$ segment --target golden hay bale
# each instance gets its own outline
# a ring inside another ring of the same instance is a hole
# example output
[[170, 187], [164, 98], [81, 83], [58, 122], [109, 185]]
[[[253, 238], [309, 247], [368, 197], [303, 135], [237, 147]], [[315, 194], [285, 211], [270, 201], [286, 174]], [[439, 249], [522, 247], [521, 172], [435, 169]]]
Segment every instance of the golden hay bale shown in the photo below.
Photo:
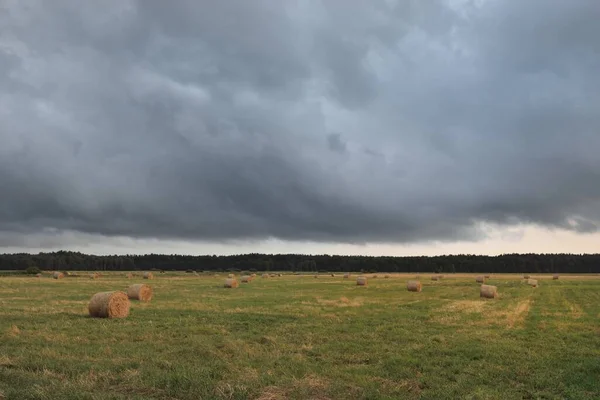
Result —
[[314, 278], [317, 279], [318, 277], [318, 275], [314, 275]]
[[422, 285], [420, 281], [414, 280], [409, 280], [407, 283], [407, 289], [408, 291], [417, 292], [421, 292], [422, 290]]
[[233, 274], [228, 274], [228, 278], [235, 278], [235, 275]]
[[56, 279], [60, 279], [64, 278], [64, 274], [61, 272], [54, 272], [53, 274], [53, 278]]
[[497, 296], [497, 287], [495, 286], [482, 284], [480, 288], [480, 297], [487, 298], [496, 298]]
[[269, 274], [265, 274], [267, 273], [263, 274], [262, 273], [262, 278], [268, 278], [269, 276]]
[[530, 277], [530, 275], [525, 275], [524, 274], [523, 279], [529, 279]]
[[153, 273], [151, 272], [144, 272], [143, 275], [143, 279], [153, 279], [154, 277]]
[[115, 291], [111, 292], [100, 292], [92, 296], [88, 308], [90, 316], [101, 318], [123, 318], [128, 316], [130, 308], [130, 302], [126, 293], [122, 291]]
[[490, 275], [484, 275], [485, 280], [486, 279], [489, 279], [490, 277]]
[[377, 278], [378, 276], [377, 275], [373, 275], [372, 278]]
[[239, 285], [238, 281], [234, 278], [229, 278], [225, 280], [224, 287], [227, 288], [237, 288]]
[[482, 285], [485, 281], [485, 277], [481, 275], [476, 277], [476, 282], [478, 283], [482, 283]]
[[330, 274], [331, 277], [335, 277], [335, 274]]
[[129, 279], [133, 278], [133, 274], [132, 273], [128, 273], [127, 272], [126, 277]]
[[390, 278], [390, 275], [386, 275], [388, 274], [384, 275], [384, 277], [385, 279]]
[[439, 276], [435, 276], [435, 275], [431, 277], [431, 280], [433, 281], [437, 281], [441, 278]]
[[344, 278], [346, 279], [350, 277], [350, 273], [346, 273], [343, 275], [343, 279]]
[[363, 276], [359, 276], [358, 278], [357, 276], [357, 281], [356, 281], [358, 286], [367, 286], [367, 277]]
[[36, 274], [37, 279], [38, 278], [41, 278], [43, 276], [41, 275], [43, 274], [40, 273]]
[[241, 277], [241, 282], [243, 283], [247, 283], [251, 282], [252, 278], [253, 277], [245, 275]]
[[553, 280], [558, 280], [559, 279], [559, 275], [558, 274], [554, 274], [556, 275], [553, 275]]
[[537, 287], [538, 285], [538, 281], [535, 279], [527, 279], [527, 284], [533, 287]]
[[128, 298], [131, 299], [143, 301], [151, 301], [153, 294], [152, 288], [148, 285], [144, 284], [133, 284], [128, 287], [127, 292]]
[[278, 272], [277, 277], [281, 277], [282, 275], [283, 274], [279, 273]]
[[258, 275], [256, 273], [252, 273], [250, 276], [253, 278], [254, 278]]

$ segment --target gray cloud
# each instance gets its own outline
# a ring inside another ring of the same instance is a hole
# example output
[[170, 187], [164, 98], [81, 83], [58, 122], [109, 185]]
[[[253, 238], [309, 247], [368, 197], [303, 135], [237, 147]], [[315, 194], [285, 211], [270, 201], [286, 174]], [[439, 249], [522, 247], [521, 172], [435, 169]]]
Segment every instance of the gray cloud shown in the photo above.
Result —
[[484, 234], [476, 226], [483, 221], [512, 225], [525, 222], [583, 232], [597, 232], [600, 216], [600, 82], [599, 9], [595, 0], [506, 2], [475, 1], [333, 1], [329, 2], [213, 1], [113, 1], [83, 5], [73, 0], [6, 2], [0, 15], [0, 234], [0, 246], [31, 242], [7, 238], [53, 232], [71, 232], [140, 238], [222, 240], [275, 238], [341, 242], [412, 242], [424, 240], [476, 240]]

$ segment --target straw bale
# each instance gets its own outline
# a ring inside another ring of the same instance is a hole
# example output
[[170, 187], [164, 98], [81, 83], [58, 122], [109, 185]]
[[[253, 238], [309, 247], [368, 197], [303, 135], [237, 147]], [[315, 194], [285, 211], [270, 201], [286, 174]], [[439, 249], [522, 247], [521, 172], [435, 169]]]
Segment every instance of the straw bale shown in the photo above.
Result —
[[407, 283], [407, 289], [408, 291], [417, 292], [421, 292], [422, 290], [422, 285], [420, 281], [414, 280], [409, 280]]
[[482, 284], [480, 288], [480, 297], [487, 298], [496, 298], [497, 296], [497, 287], [495, 286]]
[[126, 293], [122, 291], [113, 291], [111, 292], [101, 292], [93, 295], [89, 303], [88, 309], [90, 316], [101, 318], [124, 318], [128, 316], [130, 308], [130, 302]]
[[363, 276], [359, 276], [358, 278], [357, 276], [357, 281], [356, 281], [358, 286], [367, 286], [367, 277]]
[[238, 281], [234, 278], [228, 278], [225, 280], [224, 287], [227, 288], [237, 288], [239, 285]]
[[144, 284], [133, 284], [128, 287], [127, 294], [130, 299], [144, 301], [149, 301], [152, 299], [153, 293], [151, 286]]

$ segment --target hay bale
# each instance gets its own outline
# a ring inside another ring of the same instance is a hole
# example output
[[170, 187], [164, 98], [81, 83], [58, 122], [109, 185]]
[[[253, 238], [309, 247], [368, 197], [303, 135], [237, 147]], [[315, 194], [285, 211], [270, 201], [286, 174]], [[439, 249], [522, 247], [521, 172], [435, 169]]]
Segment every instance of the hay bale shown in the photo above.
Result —
[[476, 277], [476, 282], [479, 283], [483, 284], [485, 281], [485, 277], [481, 275]]
[[490, 275], [484, 275], [485, 280], [486, 279], [489, 279], [490, 277]]
[[56, 272], [53, 273], [53, 278], [56, 279], [60, 279], [64, 278], [64, 274], [61, 272], [56, 271]]
[[229, 278], [232, 279], [230, 278], [235, 278], [235, 275], [233, 274], [228, 274], [228, 278]]
[[386, 274], [384, 277], [384, 279], [386, 279], [390, 278], [390, 275]]
[[150, 279], [150, 280], [154, 278], [153, 273], [151, 272], [144, 272], [143, 275], [143, 279]]
[[433, 275], [435, 276], [431, 276], [431, 280], [433, 281], [437, 281], [441, 278], [439, 276]]
[[359, 276], [358, 278], [357, 276], [357, 282], [356, 280], [358, 286], [367, 286], [367, 277], [363, 276]]
[[529, 279], [530, 277], [530, 275], [525, 275], [524, 274], [523, 279]]
[[282, 275], [283, 274], [279, 273], [278, 272], [277, 277], [281, 277]]
[[267, 273], [263, 274], [262, 273], [262, 278], [268, 278], [269, 276], [269, 274], [265, 274]]
[[39, 273], [35, 275], [36, 277], [37, 278], [41, 278], [43, 276], [41, 275], [43, 274]]
[[556, 275], [553, 275], [553, 280], [558, 280], [559, 279], [559, 275], [558, 274], [554, 274]]
[[344, 278], [346, 279], [350, 277], [350, 273], [346, 273], [343, 275], [343, 279]]
[[495, 286], [482, 284], [480, 288], [480, 297], [487, 298], [496, 298], [497, 296], [497, 287]]
[[128, 273], [127, 272], [126, 277], [129, 279], [133, 278], [133, 274], [132, 273]]
[[93, 273], [89, 275], [90, 280], [91, 279], [95, 279], [99, 278], [99, 274], [95, 273]]
[[538, 287], [538, 281], [535, 279], [527, 279], [526, 283], [531, 286], [534, 287]]
[[335, 274], [330, 274], [331, 277], [335, 277]]
[[224, 287], [227, 288], [237, 288], [239, 285], [238, 281], [234, 278], [228, 278], [225, 280]]
[[131, 299], [143, 301], [150, 301], [153, 295], [152, 289], [149, 285], [143, 284], [133, 284], [128, 287], [127, 292], [128, 298]]
[[378, 276], [377, 275], [373, 275], [372, 278], [377, 278]]
[[317, 279], [318, 277], [318, 275], [314, 275], [314, 278]]
[[254, 278], [258, 275], [256, 273], [252, 273], [250, 276], [253, 278]]
[[407, 283], [407, 290], [413, 292], [421, 292], [422, 290], [422, 285], [420, 281], [414, 280], [409, 280]]
[[88, 309], [90, 316], [101, 318], [124, 318], [128, 316], [130, 308], [130, 302], [126, 293], [122, 291], [114, 291], [112, 292], [100, 292], [93, 295], [89, 303]]
[[247, 275], [245, 275], [241, 277], [241, 282], [244, 283], [250, 283], [252, 279], [252, 277]]

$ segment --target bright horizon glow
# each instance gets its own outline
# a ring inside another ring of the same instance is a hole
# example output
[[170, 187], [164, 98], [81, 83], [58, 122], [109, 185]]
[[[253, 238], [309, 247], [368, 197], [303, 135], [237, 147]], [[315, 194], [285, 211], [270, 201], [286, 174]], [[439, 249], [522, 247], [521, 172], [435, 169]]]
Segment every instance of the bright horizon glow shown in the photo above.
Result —
[[[94, 235], [75, 233], [66, 233], [58, 236], [62, 243], [53, 243], [52, 238], [34, 237], [24, 247], [8, 247], [0, 248], [3, 253], [35, 253], [65, 250], [97, 255], [132, 255], [151, 254], [206, 255], [230, 255], [254, 253], [272, 254], [341, 255], [385, 256], [428, 256], [470, 254], [494, 256], [504, 254], [524, 253], [553, 254], [561, 253], [576, 254], [600, 254], [600, 233], [581, 234], [562, 230], [552, 230], [530, 225], [525, 225], [517, 227], [505, 228], [488, 227], [488, 238], [477, 242], [429, 242], [410, 244], [347, 244], [300, 242], [288, 242], [274, 239], [252, 242], [246, 241], [222, 243], [193, 242], [150, 239], [110, 238]], [[63, 243], [74, 243], [70, 246]]]

